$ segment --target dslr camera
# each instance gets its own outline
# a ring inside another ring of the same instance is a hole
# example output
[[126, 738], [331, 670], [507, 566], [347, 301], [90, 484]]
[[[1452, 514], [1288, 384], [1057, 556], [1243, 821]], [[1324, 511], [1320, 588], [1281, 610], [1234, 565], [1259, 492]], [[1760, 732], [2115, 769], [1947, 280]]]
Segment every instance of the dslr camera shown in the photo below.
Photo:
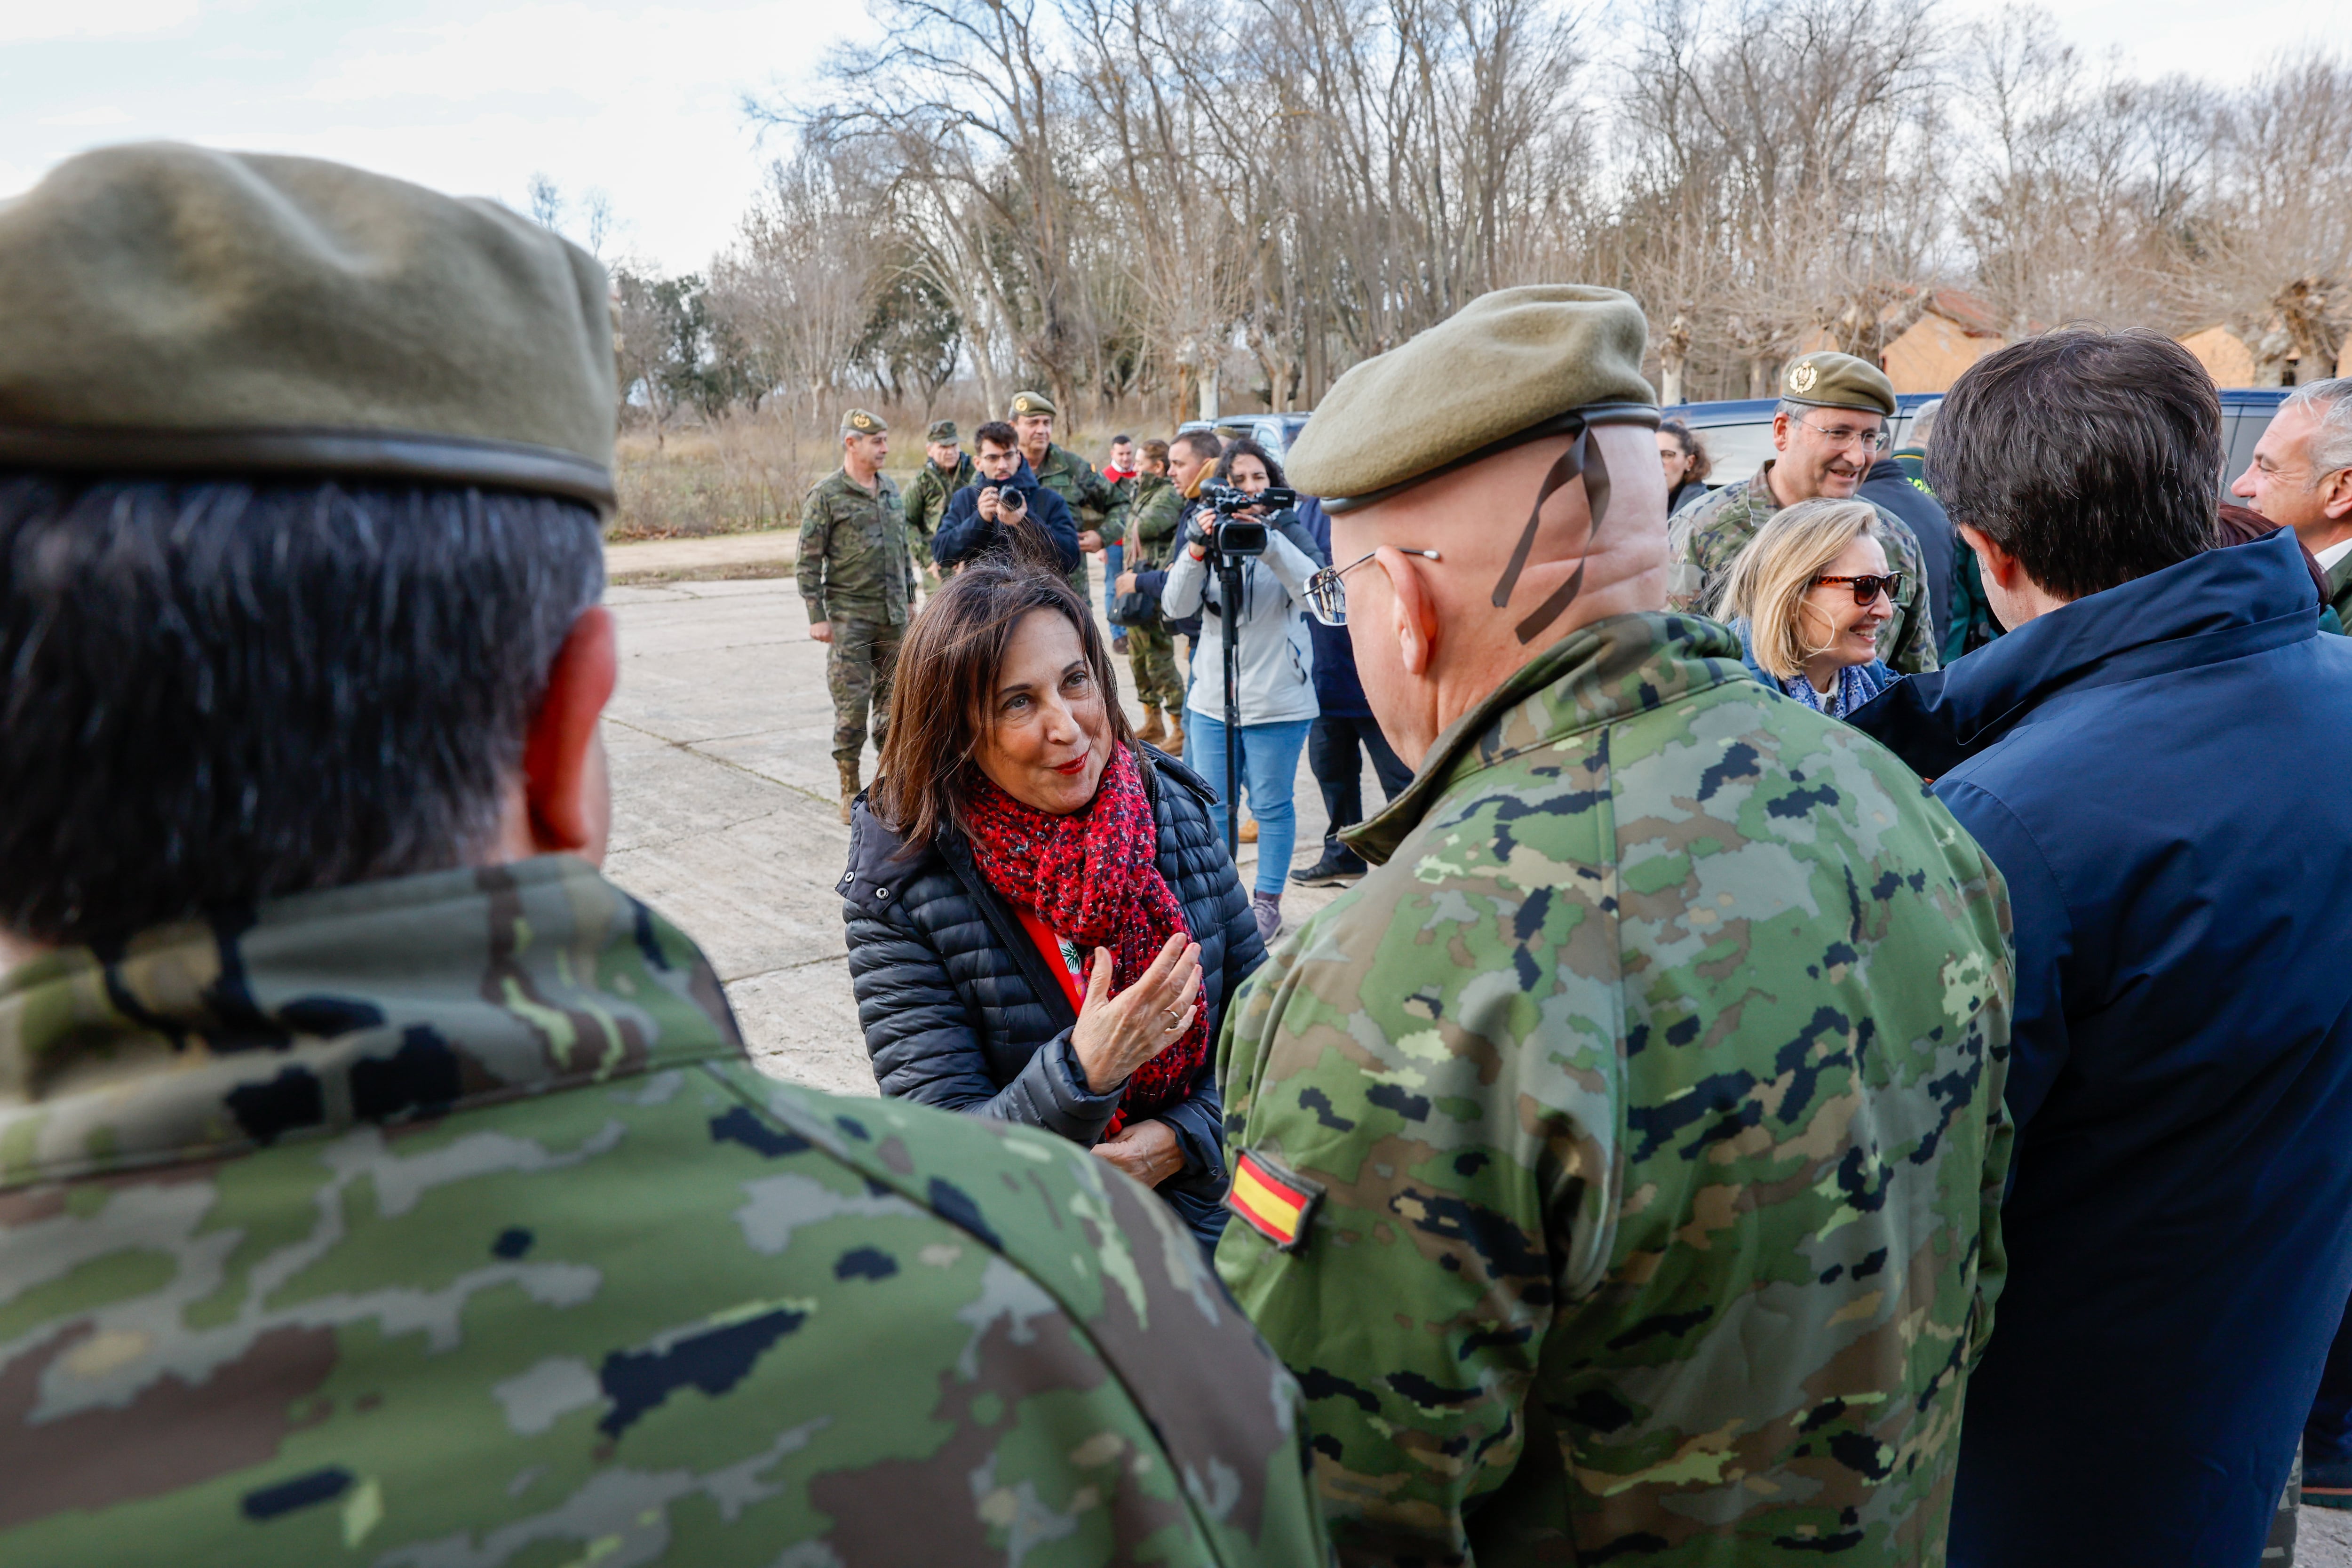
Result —
[[[1237, 559], [1263, 556], [1267, 545], [1267, 524], [1264, 518], [1296, 507], [1296, 491], [1283, 488], [1270, 488], [1254, 496], [1232, 486], [1213, 485], [1203, 488], [1202, 496], [1213, 504], [1213, 515], [1207, 527], [1207, 547], [1211, 554]], [[1237, 515], [1246, 510], [1261, 513], [1254, 518]]]

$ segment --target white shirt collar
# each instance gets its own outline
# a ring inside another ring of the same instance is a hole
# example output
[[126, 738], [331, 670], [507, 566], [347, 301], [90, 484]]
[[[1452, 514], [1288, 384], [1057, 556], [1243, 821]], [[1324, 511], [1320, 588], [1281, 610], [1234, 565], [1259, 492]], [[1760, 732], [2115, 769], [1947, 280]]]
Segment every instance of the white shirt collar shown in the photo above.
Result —
[[2352, 538], [2348, 538], [2315, 553], [2315, 558], [2323, 571], [2329, 571], [2348, 553], [2352, 553]]

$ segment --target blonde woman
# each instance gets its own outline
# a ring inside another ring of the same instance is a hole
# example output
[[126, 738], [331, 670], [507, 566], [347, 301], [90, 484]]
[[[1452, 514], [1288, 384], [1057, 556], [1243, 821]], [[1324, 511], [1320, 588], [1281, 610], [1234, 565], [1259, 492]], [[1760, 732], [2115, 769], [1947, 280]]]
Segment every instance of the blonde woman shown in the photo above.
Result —
[[1878, 631], [1895, 613], [1903, 574], [1889, 570], [1885, 548], [1876, 535], [1874, 507], [1853, 500], [1814, 499], [1782, 509], [1767, 521], [1732, 563], [1717, 612], [1740, 634], [1748, 667], [1760, 681], [1831, 717], [1845, 717], [1896, 679], [1876, 654]]

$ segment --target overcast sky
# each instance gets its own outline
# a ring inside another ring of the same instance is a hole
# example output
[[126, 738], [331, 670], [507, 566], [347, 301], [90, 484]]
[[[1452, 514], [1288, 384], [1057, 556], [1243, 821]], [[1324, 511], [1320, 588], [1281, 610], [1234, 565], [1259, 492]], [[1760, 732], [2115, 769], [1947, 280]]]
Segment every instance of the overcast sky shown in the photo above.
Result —
[[[672, 270], [698, 268], [726, 241], [774, 144], [763, 148], [740, 107], [746, 91], [787, 100], [830, 43], [868, 26], [856, 0], [0, 0], [0, 194], [22, 190], [56, 161], [91, 145], [156, 137], [340, 159], [460, 194], [495, 195], [521, 208], [530, 175], [542, 171], [571, 198], [602, 188], [621, 225], [614, 247]], [[2187, 70], [2225, 80], [2243, 76], [2284, 43], [2352, 34], [2352, 0], [2054, 0], [2064, 31], [2095, 51], [2118, 47], [2143, 71]], [[1953, 0], [1959, 15], [1989, 7], [1994, 0]]]

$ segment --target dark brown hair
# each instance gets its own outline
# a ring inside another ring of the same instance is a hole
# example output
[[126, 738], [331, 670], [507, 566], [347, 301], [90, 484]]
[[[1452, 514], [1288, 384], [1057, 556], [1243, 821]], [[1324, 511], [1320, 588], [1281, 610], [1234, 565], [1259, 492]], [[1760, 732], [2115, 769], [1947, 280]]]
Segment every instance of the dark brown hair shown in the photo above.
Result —
[[1144, 441], [1139, 447], [1139, 458], [1144, 460], [1160, 462], [1165, 468], [1170, 457], [1170, 447], [1168, 442], [1155, 438]]
[[1214, 483], [1230, 484], [1234, 465], [1238, 458], [1245, 456], [1256, 458], [1265, 468], [1270, 486], [1287, 489], [1288, 482], [1281, 464], [1255, 439], [1240, 437], [1224, 448], [1213, 471]]
[[966, 564], [936, 593], [908, 626], [898, 657], [887, 736], [869, 798], [871, 808], [900, 836], [909, 855], [928, 846], [949, 826], [962, 828], [961, 800], [980, 771], [971, 757], [990, 721], [991, 704], [1010, 642], [1022, 621], [1037, 610], [1058, 613], [1077, 630], [1083, 652], [1102, 695], [1114, 745], [1132, 745], [1108, 644], [1088, 609], [1062, 575], [1039, 563], [1037, 546], [1024, 542], [1021, 554], [992, 552]]
[[974, 434], [974, 451], [982, 444], [992, 445], [1006, 450], [1017, 450], [1019, 443], [1017, 431], [1011, 424], [1003, 421], [990, 421], [978, 426]]
[[1712, 459], [1700, 437], [1682, 419], [1670, 418], [1660, 421], [1659, 433], [1672, 436], [1685, 458], [1690, 460], [1683, 482], [1702, 482], [1712, 473]]
[[[2277, 531], [2281, 526], [2250, 508], [2229, 502], [2219, 507], [2217, 536], [2221, 546], [2226, 548], [2263, 540]], [[2327, 603], [2329, 597], [2326, 572], [2298, 537], [2297, 542], [2322, 604]]]

